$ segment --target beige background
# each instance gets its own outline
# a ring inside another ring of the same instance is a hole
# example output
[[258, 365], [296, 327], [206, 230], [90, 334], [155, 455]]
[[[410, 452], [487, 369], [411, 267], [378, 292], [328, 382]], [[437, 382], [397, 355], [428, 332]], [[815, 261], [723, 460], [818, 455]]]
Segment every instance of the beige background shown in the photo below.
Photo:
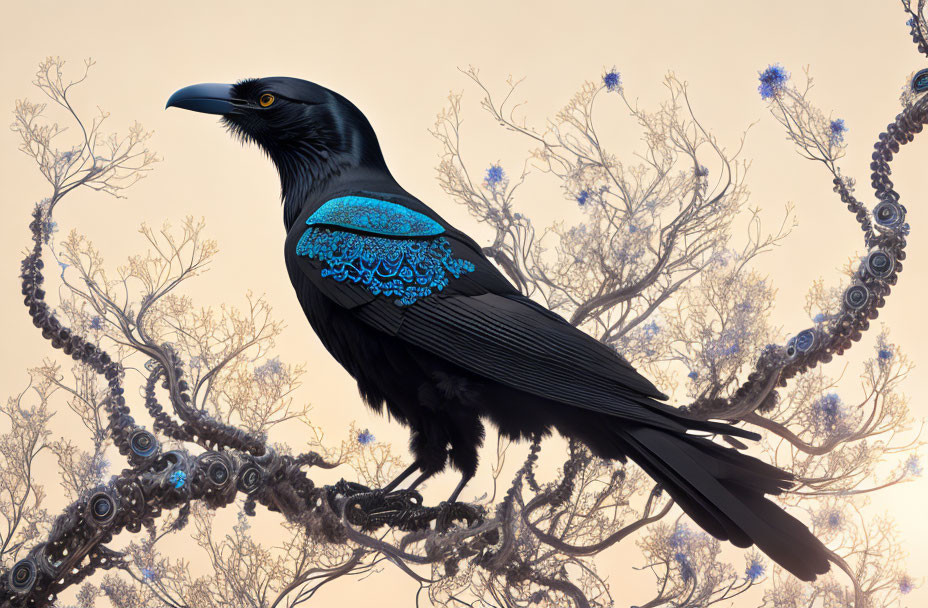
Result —
[[[165, 161], [123, 201], [83, 193], [63, 205], [56, 218], [64, 231], [76, 226], [98, 242], [114, 263], [141, 245], [135, 230], [137, 223], [202, 214], [223, 251], [209, 274], [189, 290], [205, 304], [239, 303], [246, 288], [265, 293], [289, 327], [279, 342], [281, 355], [310, 363], [301, 397], [314, 403], [316, 421], [341, 431], [352, 419], [403, 449], [404, 431], [362, 409], [350, 380], [326, 355], [302, 317], [284, 271], [277, 178], [270, 164], [256, 151], [234, 144], [211, 117], [162, 108], [171, 91], [191, 83], [232, 81], [245, 76], [291, 75], [317, 81], [346, 95], [367, 113], [379, 135], [389, 164], [401, 183], [476, 237], [487, 236], [440, 191], [433, 172], [439, 145], [427, 132], [450, 89], [465, 89], [465, 145], [476, 168], [497, 160], [514, 170], [525, 146], [480, 115], [476, 93], [455, 67], [474, 64], [491, 86], [501, 86], [508, 72], [528, 77], [522, 90], [529, 118], [538, 122], [554, 113], [586, 79], [599, 79], [604, 67], [618, 66], [629, 95], [649, 104], [662, 98], [661, 76], [670, 68], [689, 82], [698, 117], [730, 147], [746, 125], [761, 118], [748, 137], [746, 156], [755, 160], [747, 182], [772, 223], [786, 200], [796, 202], [800, 224], [787, 246], [766, 257], [760, 266], [778, 283], [776, 320], [791, 329], [806, 323], [801, 309], [807, 285], [816, 277], [837, 278], [836, 270], [859, 246], [857, 226], [837, 202], [824, 169], [799, 159], [757, 95], [757, 71], [778, 60], [796, 76], [810, 63], [816, 78], [814, 102], [848, 121], [850, 150], [842, 165], [867, 194], [869, 152], [874, 137], [899, 110], [897, 96], [907, 74], [927, 64], [907, 38], [904, 16], [897, 2], [802, 1], [748, 2], [639, 1], [502, 3], [372, 2], [363, 4], [307, 2], [63, 3], [4, 1], [0, 108], [10, 111], [16, 98], [33, 94], [30, 84], [36, 63], [47, 54], [62, 55], [76, 68], [84, 56], [99, 62], [77, 100], [86, 108], [99, 104], [112, 112], [111, 127], [122, 129], [135, 118], [154, 131], [153, 145]], [[50, 353], [22, 310], [17, 278], [21, 249], [28, 243], [27, 216], [34, 202], [46, 194], [40, 175], [16, 149], [16, 135], [0, 133], [4, 220], [0, 229], [0, 306], [5, 343], [0, 360], [0, 386], [5, 395], [19, 391], [27, 379], [23, 368]], [[906, 269], [881, 319], [893, 327], [893, 339], [919, 363], [928, 361], [928, 325], [923, 320], [928, 260], [925, 164], [928, 146], [922, 139], [904, 151], [893, 167], [897, 186], [909, 208], [913, 236]], [[896, 515], [915, 577], [925, 576], [928, 556], [927, 488], [920, 481], [883, 492], [875, 505]], [[390, 568], [371, 579], [341, 582], [317, 596], [317, 606], [345, 605], [345, 597], [409, 606], [415, 585]], [[628, 572], [636, 557], [628, 551], [603, 562], [621, 606], [650, 598], [647, 578]], [[541, 219], [562, 216], [570, 207], [552, 182], [541, 177], [520, 198], [526, 212]], [[928, 379], [918, 370], [905, 384], [917, 417], [927, 414]], [[598, 111], [603, 127], [626, 120], [618, 103], [604, 100]], [[857, 367], [848, 368], [845, 395], [855, 397]], [[921, 588], [906, 598], [909, 606], [926, 605], [928, 593]], [[614, 141], [614, 152], [626, 156], [638, 141]], [[437, 497], [444, 495], [445, 480], [432, 486]], [[62, 411], [55, 423], [67, 429], [68, 416]], [[47, 479], [54, 505], [56, 479]], [[259, 525], [275, 525], [265, 514]]]

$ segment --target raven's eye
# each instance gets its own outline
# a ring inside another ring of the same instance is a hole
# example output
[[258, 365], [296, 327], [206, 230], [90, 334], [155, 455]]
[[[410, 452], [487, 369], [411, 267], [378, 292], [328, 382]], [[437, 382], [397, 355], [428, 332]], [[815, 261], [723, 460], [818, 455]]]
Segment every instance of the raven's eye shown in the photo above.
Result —
[[266, 93], [260, 97], [259, 102], [262, 107], [267, 107], [274, 103], [275, 98], [272, 94]]

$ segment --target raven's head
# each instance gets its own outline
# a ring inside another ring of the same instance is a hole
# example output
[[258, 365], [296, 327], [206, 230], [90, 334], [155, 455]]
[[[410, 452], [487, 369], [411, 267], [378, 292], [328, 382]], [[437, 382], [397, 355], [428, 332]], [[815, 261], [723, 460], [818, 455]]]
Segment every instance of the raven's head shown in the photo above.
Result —
[[242, 141], [253, 141], [267, 153], [277, 168], [281, 178], [286, 217], [289, 226], [309, 192], [333, 176], [349, 168], [355, 167], [387, 170], [375, 133], [369, 122], [357, 107], [340, 95], [312, 82], [285, 77], [244, 80], [236, 84], [197, 84], [180, 89], [169, 98], [167, 105], [200, 112], [221, 115], [223, 123]]

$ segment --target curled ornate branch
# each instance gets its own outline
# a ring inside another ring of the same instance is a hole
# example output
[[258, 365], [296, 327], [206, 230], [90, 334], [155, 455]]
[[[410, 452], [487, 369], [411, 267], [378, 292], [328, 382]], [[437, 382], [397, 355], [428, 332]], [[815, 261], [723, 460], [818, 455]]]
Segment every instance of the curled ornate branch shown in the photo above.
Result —
[[[108, 381], [108, 392], [103, 404], [108, 416], [107, 430], [121, 454], [127, 457], [130, 468], [82, 496], [58, 516], [46, 541], [35, 546], [28, 555], [0, 574], [0, 607], [7, 608], [26, 606], [38, 608], [51, 605], [59, 592], [84, 580], [98, 569], [126, 567], [122, 554], [105, 546], [121, 531], [139, 532], [167, 510], [188, 507], [192, 501], [200, 501], [213, 510], [231, 504], [241, 492], [246, 498], [245, 511], [253, 515], [258, 503], [305, 527], [307, 534], [331, 542], [343, 542], [354, 534], [351, 525], [370, 531], [387, 525], [401, 530], [423, 530], [435, 522], [446, 529], [455, 518], [474, 523], [482, 518], [482, 509], [462, 504], [425, 508], [416, 492], [381, 493], [346, 481], [331, 487], [317, 487], [302, 470], [304, 466], [333, 467], [318, 454], [280, 455], [259, 439], [187, 407], [189, 402], [178, 359], [168, 347], [159, 353], [166, 361], [151, 361], [144, 392], [146, 408], [155, 421], [154, 434], [134, 422], [121, 385], [125, 370], [102, 349], [64, 326], [45, 301], [42, 251], [51, 234], [50, 204], [38, 204], [30, 222], [34, 246], [22, 263], [22, 294], [34, 324], [54, 347], [89, 366]], [[156, 433], [180, 441], [215, 447], [195, 456], [183, 449], [163, 451]], [[159, 379], [174, 398], [175, 411], [185, 423], [179, 424], [159, 405], [155, 392]]]
[[869, 329], [871, 320], [876, 319], [902, 269], [909, 226], [906, 222], [906, 209], [901, 203], [890, 178], [891, 170], [889, 164], [902, 145], [912, 141], [928, 122], [928, 96], [923, 96], [897, 116], [878, 137], [871, 161], [871, 183], [878, 201], [872, 212], [873, 222], [869, 220], [865, 207], [855, 198], [843, 180], [835, 178], [835, 190], [861, 225], [868, 252], [858, 265], [852, 283], [844, 292], [840, 311], [822, 324], [799, 331], [782, 346], [770, 346], [761, 355], [746, 381], [728, 398], [698, 399], [689, 406], [689, 410], [699, 416], [741, 419], [756, 410], [762, 412], [772, 410], [778, 397], [776, 387], [785, 385], [790, 378], [844, 353]]

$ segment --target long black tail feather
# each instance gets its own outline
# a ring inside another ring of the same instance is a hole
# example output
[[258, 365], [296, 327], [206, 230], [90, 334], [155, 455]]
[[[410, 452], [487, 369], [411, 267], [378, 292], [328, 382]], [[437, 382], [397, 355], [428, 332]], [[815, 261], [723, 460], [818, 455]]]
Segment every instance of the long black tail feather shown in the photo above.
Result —
[[722, 540], [727, 540], [740, 547], [755, 545], [773, 560], [800, 579], [810, 581], [829, 570], [829, 551], [802, 522], [765, 497], [766, 494], [779, 494], [794, 485], [791, 474], [736, 450], [716, 444], [705, 438], [647, 427], [616, 425], [619, 447], [661, 485], [691, 518], [707, 532]]

